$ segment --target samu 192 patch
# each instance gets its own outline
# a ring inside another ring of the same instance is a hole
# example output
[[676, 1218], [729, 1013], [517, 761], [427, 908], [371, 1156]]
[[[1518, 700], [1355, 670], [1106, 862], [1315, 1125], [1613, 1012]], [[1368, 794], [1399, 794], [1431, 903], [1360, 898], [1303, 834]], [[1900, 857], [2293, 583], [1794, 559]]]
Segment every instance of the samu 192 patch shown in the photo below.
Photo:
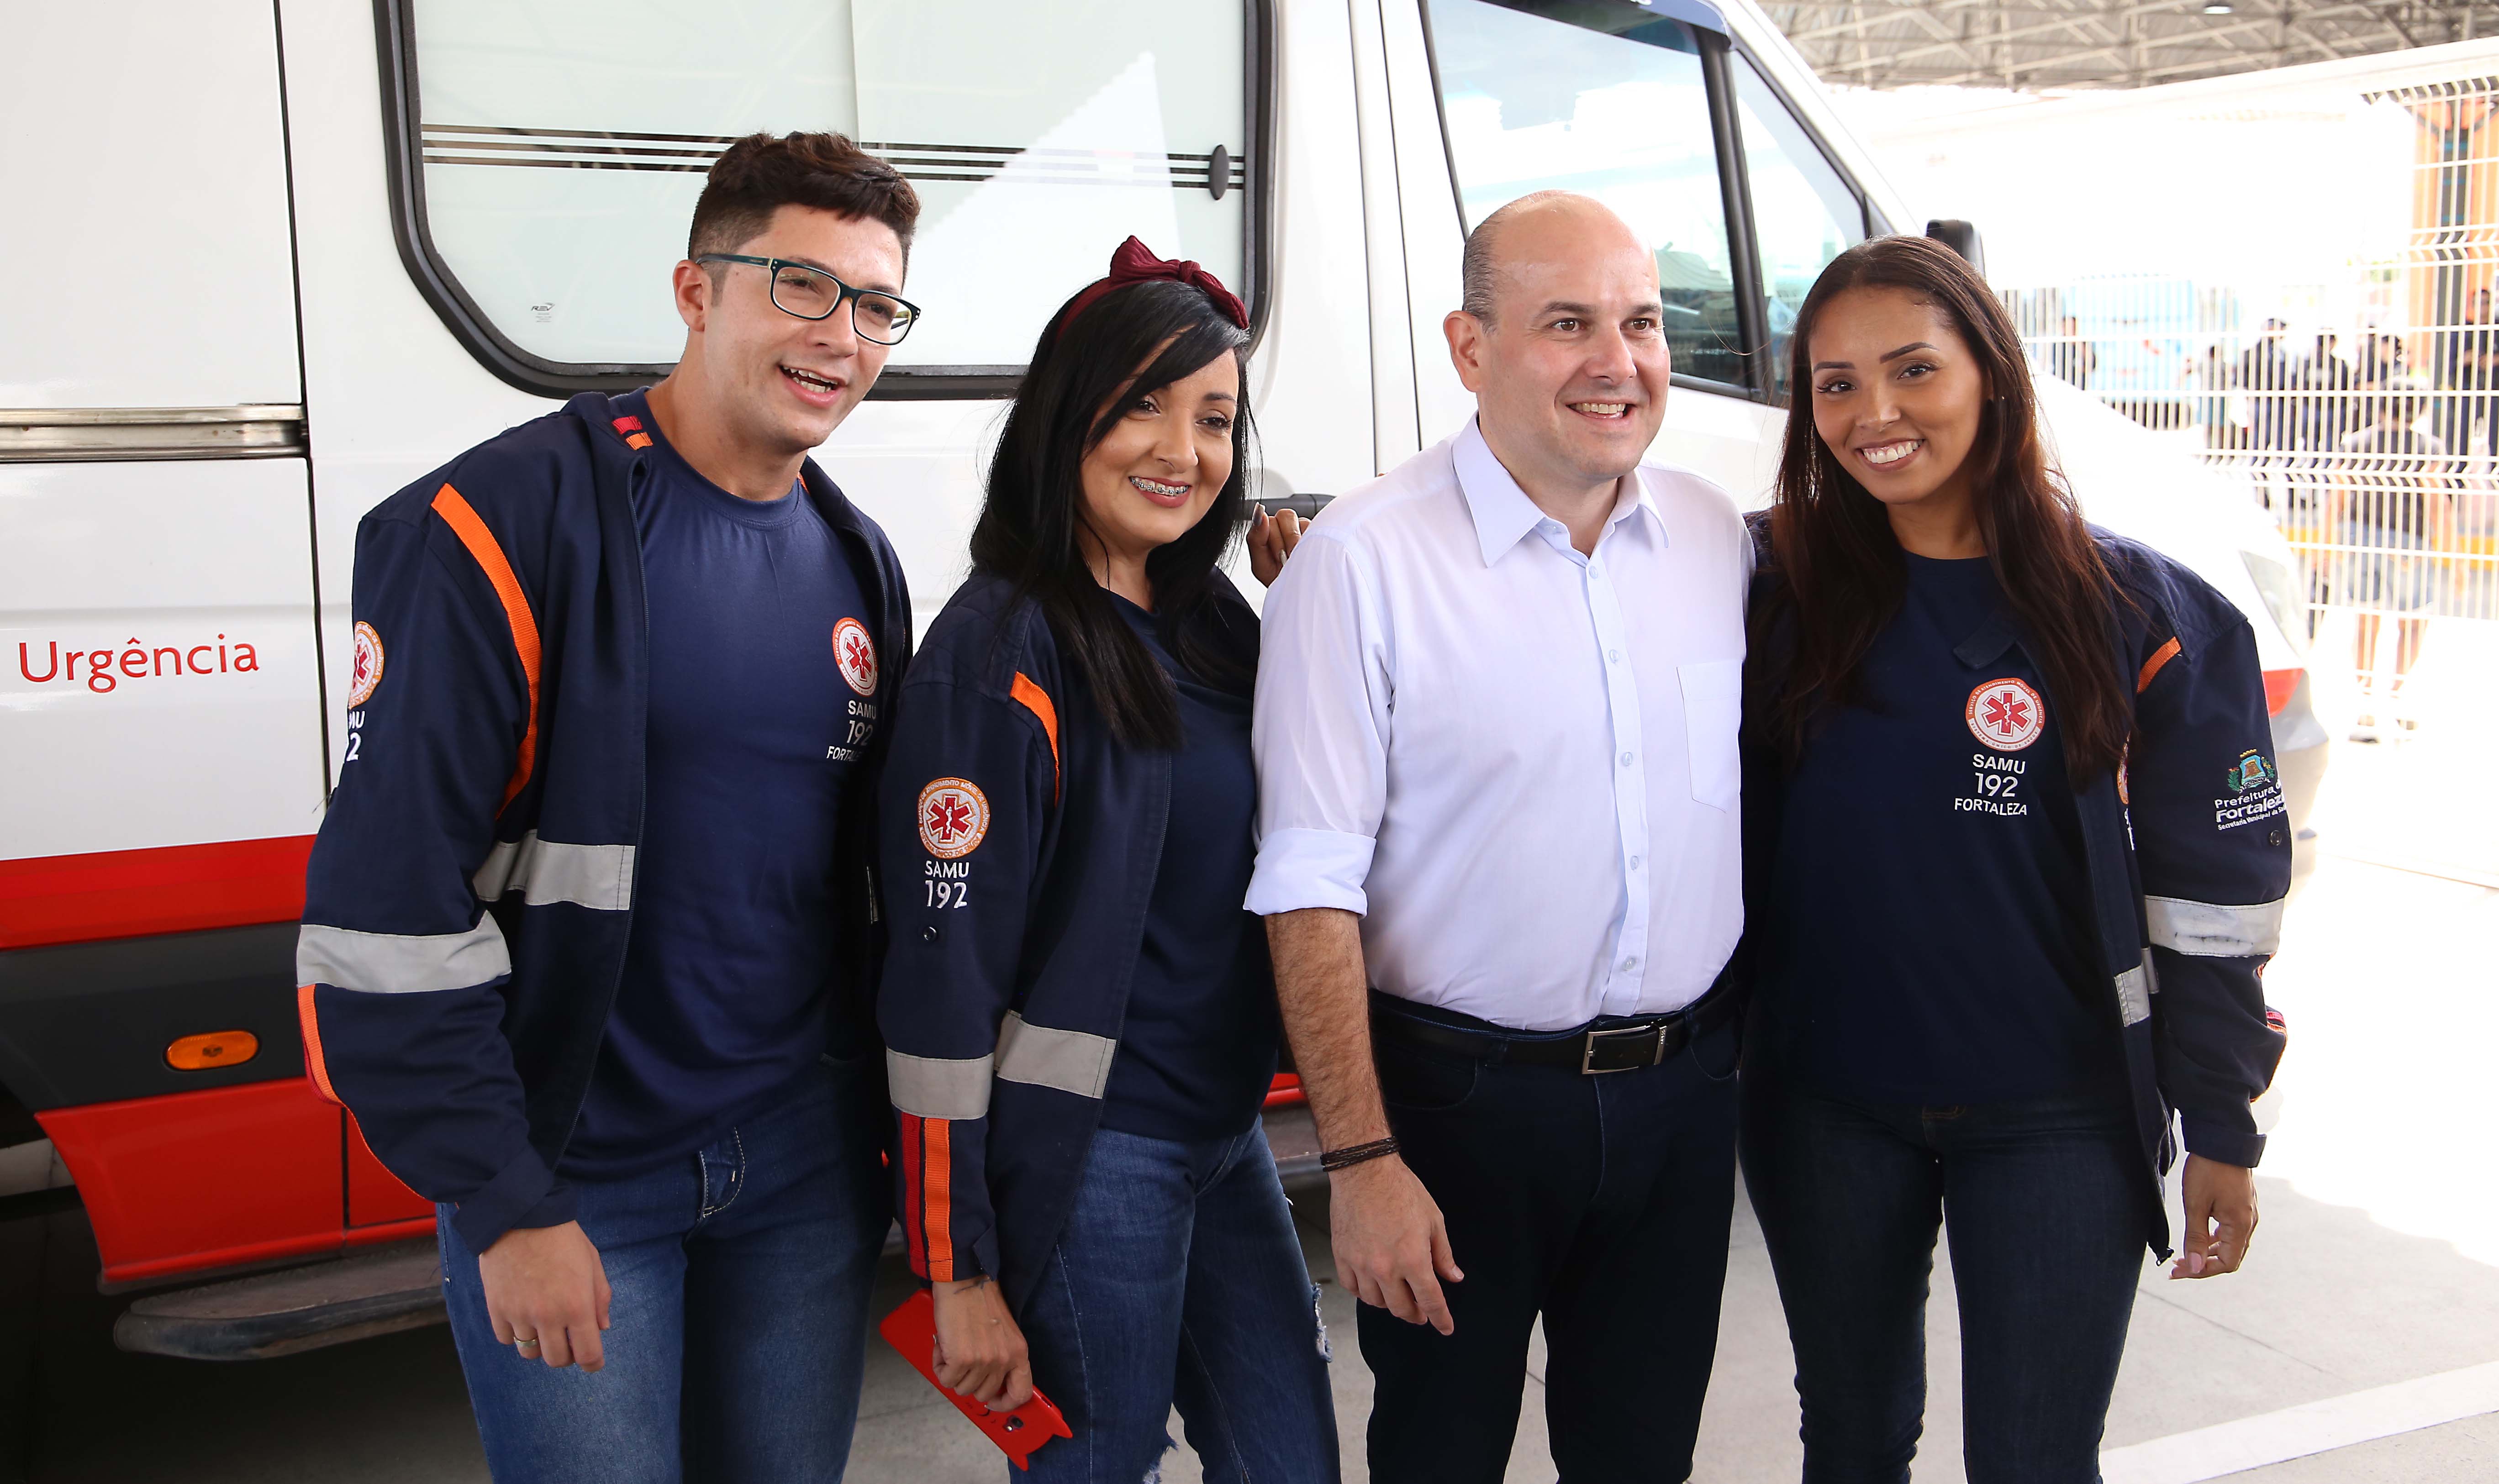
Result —
[[2016, 752], [2027, 748], [2038, 738], [2044, 725], [2044, 704], [2037, 691], [2020, 678], [2004, 677], [1981, 684], [1972, 691], [1965, 705], [1965, 722], [1972, 735], [1983, 744], [1999, 752]]
[[860, 696], [872, 696], [878, 687], [878, 669], [874, 644], [864, 626], [857, 618], [845, 617], [838, 622], [832, 630], [831, 643], [839, 671], [848, 685]]
[[382, 677], [385, 659], [384, 647], [375, 629], [370, 623], [359, 621], [354, 625], [350, 691], [346, 707], [351, 710], [361, 707], [371, 697]]
[[982, 790], [967, 779], [945, 777], [930, 782], [921, 792], [918, 804], [919, 834], [927, 853], [938, 859], [957, 859], [969, 854], [981, 844], [990, 823], [990, 807]]

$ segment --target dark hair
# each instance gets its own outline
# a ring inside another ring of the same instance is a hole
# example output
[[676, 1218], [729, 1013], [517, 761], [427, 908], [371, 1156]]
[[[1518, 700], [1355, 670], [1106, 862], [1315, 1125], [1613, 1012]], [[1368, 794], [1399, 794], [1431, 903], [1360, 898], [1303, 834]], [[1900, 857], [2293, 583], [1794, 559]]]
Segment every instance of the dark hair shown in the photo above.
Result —
[[1493, 327], [1497, 294], [1496, 278], [1499, 268], [1497, 236], [1510, 217], [1546, 202], [1571, 196], [1570, 192], [1557, 189], [1542, 189], [1523, 195], [1491, 212], [1465, 237], [1462, 256], [1462, 309], [1489, 328]]
[[1795, 650], [1782, 694], [1770, 698], [1770, 740], [1793, 759], [1825, 711], [1858, 698], [1863, 658], [1901, 606], [1906, 568], [1885, 510], [1821, 440], [1812, 417], [1810, 341], [1818, 318], [1836, 296], [1861, 287], [1903, 288], [1949, 317], [1979, 364], [1988, 397], [1967, 460], [1978, 530], [1994, 572], [2059, 705], [2069, 772], [2077, 790], [2120, 761], [2132, 725], [2131, 703], [2110, 647], [2116, 592], [2101, 554], [2061, 476], [2049, 470], [2036, 425], [2036, 400], [2018, 334], [1999, 302], [1960, 255], [1925, 238], [1886, 237], [1850, 247], [1825, 269], [1800, 308], [1791, 343], [1793, 401], [1769, 520], [1774, 558], [1784, 576], [1778, 608], [1793, 613]]
[[1020, 597], [1033, 597], [1115, 737], [1129, 745], [1175, 748], [1183, 741], [1176, 694], [1160, 666], [1092, 576], [1079, 536], [1085, 523], [1082, 463], [1138, 399], [1185, 378], [1228, 353], [1242, 369], [1244, 394], [1233, 420], [1233, 470], [1206, 514], [1181, 537], [1150, 553], [1147, 564], [1160, 637], [1178, 663], [1212, 686], [1242, 690], [1250, 678], [1205, 640], [1219, 560], [1247, 513], [1252, 444], [1247, 395], [1247, 335], [1193, 285], [1170, 280], [1146, 280], [1113, 290], [1070, 319], [1064, 305], [1045, 328], [1008, 414], [988, 475], [984, 508], [969, 540], [973, 568], [1011, 579]]
[[689, 257], [734, 250], [768, 229], [775, 211], [784, 205], [796, 205], [885, 224], [897, 235], [906, 264], [921, 206], [916, 191], [893, 167], [836, 133], [793, 133], [781, 137], [758, 132], [735, 141], [715, 162], [696, 205], [689, 236]]

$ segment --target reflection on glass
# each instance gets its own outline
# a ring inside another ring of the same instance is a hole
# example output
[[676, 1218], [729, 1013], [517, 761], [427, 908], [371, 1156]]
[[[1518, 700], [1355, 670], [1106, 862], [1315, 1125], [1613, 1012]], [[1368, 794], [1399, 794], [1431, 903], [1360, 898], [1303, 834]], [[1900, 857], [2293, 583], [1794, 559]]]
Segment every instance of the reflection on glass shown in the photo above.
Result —
[[1245, 294], [1249, 117], [1244, 0], [751, 0], [700, 13], [656, 0], [409, 0], [416, 41], [425, 223], [433, 247], [481, 316], [521, 350], [558, 364], [618, 368], [673, 362], [684, 339], [667, 282], [706, 173], [725, 147], [751, 131], [839, 130], [890, 162], [915, 184], [924, 208], [904, 292], [928, 312], [893, 367], [1018, 367], [1056, 305], [1101, 273], [1116, 245], [1133, 232], [1162, 256], [1196, 259]]
[[1774, 395], [1784, 399], [1790, 382], [1789, 342], [1799, 307], [1826, 264], [1866, 236], [1863, 204], [1750, 62], [1735, 55], [1730, 63], [1735, 79], [1744, 156], [1751, 193], [1769, 336], [1766, 353]]
[[1622, 216], [1655, 252], [1675, 371], [1739, 386], [1743, 381], [1727, 231], [1697, 40], [1689, 28], [1624, 0], [1580, 0], [1505, 5], [1479, 0], [1428, 0], [1435, 59], [1464, 218], [1469, 229], [1504, 204], [1534, 191], [1557, 187], [1595, 196]]

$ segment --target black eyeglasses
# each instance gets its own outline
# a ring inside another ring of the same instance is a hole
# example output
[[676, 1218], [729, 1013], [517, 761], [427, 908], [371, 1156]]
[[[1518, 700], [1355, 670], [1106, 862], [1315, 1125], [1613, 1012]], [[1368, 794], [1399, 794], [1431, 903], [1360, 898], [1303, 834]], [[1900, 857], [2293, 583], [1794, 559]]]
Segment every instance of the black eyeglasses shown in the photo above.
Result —
[[847, 301], [852, 305], [854, 330], [861, 338], [887, 346], [900, 343], [922, 313], [918, 306], [892, 294], [850, 286], [828, 272], [790, 260], [713, 252], [694, 257], [697, 263], [723, 262], [763, 267], [768, 271], [771, 302], [785, 313], [816, 322], [828, 318]]

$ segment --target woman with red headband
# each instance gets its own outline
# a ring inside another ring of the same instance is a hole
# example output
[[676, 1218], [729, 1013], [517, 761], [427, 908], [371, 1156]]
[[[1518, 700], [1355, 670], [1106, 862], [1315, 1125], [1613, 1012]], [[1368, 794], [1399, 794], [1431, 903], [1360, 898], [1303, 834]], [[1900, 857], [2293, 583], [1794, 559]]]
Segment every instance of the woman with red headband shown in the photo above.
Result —
[[[1156, 1468], [1175, 1403], [1210, 1474], [1244, 1480], [1334, 1480], [1339, 1470], [1323, 1330], [1258, 1115], [1281, 1036], [1263, 932], [1242, 908], [1254, 857], [1250, 707], [1259, 625], [1217, 564], [1250, 511], [1246, 310], [1197, 264], [1158, 261], [1134, 239], [1046, 327], [1004, 428], [970, 547], [973, 573], [934, 622], [899, 694], [881, 815], [890, 940], [879, 1009], [900, 1132], [897, 1187], [910, 1262], [935, 1292], [939, 1379], [994, 1409], [1020, 1406], [1038, 1384], [1074, 1432], [1031, 1455], [1032, 1479], [1134, 1482]], [[1257, 514], [1248, 537], [1253, 572], [1271, 581], [1300, 531], [1295, 517]]]

